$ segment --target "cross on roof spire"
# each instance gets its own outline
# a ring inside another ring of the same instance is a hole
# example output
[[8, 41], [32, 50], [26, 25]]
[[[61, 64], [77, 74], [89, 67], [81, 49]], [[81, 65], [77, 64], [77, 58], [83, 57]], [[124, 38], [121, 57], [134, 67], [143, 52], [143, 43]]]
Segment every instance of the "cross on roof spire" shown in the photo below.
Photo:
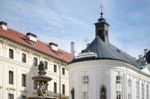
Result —
[[100, 7], [101, 9], [101, 13], [100, 14], [102, 19], [103, 15], [103, 7], [102, 2]]

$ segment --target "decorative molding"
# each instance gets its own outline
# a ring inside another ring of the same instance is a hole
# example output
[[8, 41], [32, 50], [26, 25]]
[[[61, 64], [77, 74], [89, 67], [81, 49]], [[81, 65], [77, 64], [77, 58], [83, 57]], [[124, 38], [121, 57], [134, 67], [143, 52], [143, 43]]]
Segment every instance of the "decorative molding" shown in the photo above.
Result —
[[25, 89], [26, 90], [21, 90], [19, 91], [25, 93], [29, 92]]
[[6, 90], [11, 91], [16, 91], [16, 89], [11, 87], [7, 88], [6, 89]]

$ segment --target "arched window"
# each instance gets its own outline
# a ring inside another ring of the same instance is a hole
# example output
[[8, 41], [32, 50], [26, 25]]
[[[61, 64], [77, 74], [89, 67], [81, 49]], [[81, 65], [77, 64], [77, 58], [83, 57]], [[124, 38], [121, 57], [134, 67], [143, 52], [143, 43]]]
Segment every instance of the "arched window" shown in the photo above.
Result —
[[132, 99], [132, 80], [130, 79], [128, 79], [128, 99]]
[[116, 99], [122, 99], [122, 77], [119, 73], [116, 77]]
[[102, 86], [100, 90], [100, 99], [107, 99], [106, 96], [106, 91], [107, 93], [105, 86]]

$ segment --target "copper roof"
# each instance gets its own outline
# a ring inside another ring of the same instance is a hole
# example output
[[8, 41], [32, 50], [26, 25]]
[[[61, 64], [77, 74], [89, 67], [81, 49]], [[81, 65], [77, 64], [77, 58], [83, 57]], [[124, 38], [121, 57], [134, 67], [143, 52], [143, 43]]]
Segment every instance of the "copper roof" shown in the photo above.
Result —
[[43, 42], [38, 40], [35, 44], [36, 45], [33, 45], [27, 42], [28, 41], [28, 37], [27, 39], [26, 35], [23, 34], [14, 30], [9, 28], [6, 30], [4, 30], [0, 28], [0, 36], [8, 39], [20, 44], [35, 50], [47, 55], [48, 55], [57, 59], [62, 60], [63, 58], [63, 61], [68, 62], [71, 60], [71, 54], [64, 51], [60, 49], [58, 51], [54, 51], [48, 46], [49, 45]]

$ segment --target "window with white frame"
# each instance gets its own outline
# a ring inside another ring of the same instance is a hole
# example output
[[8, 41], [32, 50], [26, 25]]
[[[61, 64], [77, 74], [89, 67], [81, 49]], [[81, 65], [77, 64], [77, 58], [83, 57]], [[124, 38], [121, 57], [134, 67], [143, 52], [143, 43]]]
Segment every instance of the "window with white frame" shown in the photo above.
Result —
[[84, 84], [88, 84], [89, 82], [89, 77], [87, 76], [82, 76], [82, 83]]
[[63, 66], [62, 70], [62, 74], [65, 75], [65, 68]]
[[120, 72], [116, 77], [116, 99], [122, 99], [122, 75], [121, 77]]
[[132, 99], [132, 80], [130, 79], [128, 79], [128, 99]]
[[27, 58], [25, 53], [22, 53], [22, 62], [26, 63], [26, 59], [27, 61], [26, 57]]
[[48, 69], [48, 62], [46, 61], [44, 61], [44, 65], [46, 66], [46, 69]]
[[146, 96], [147, 98], [145, 99], [149, 99], [149, 85], [147, 83], [146, 88]]
[[35, 56], [33, 59], [33, 66], [37, 66], [38, 64], [38, 60]]
[[146, 98], [144, 96], [145, 93], [144, 92], [144, 83], [141, 83], [141, 99], [142, 99]]
[[140, 85], [138, 79], [136, 82], [136, 99], [137, 99], [141, 98], [139, 96], [140, 92], [139, 87]]
[[27, 99], [27, 98], [24, 94], [23, 96], [22, 94], [21, 99]]
[[14, 99], [14, 94], [9, 93], [8, 95], [8, 99]]
[[9, 58], [14, 59], [14, 50], [9, 48]]
[[64, 96], [66, 92], [65, 88], [66, 90], [65, 85], [66, 84], [62, 84], [62, 93]]
[[52, 71], [57, 72], [57, 65], [55, 63], [53, 66], [54, 70]]
[[88, 94], [88, 92], [83, 92], [83, 99], [89, 99]]
[[9, 84], [14, 84], [14, 72], [13, 71], [9, 71]]
[[22, 86], [25, 87], [26, 87], [26, 74], [22, 74]]

